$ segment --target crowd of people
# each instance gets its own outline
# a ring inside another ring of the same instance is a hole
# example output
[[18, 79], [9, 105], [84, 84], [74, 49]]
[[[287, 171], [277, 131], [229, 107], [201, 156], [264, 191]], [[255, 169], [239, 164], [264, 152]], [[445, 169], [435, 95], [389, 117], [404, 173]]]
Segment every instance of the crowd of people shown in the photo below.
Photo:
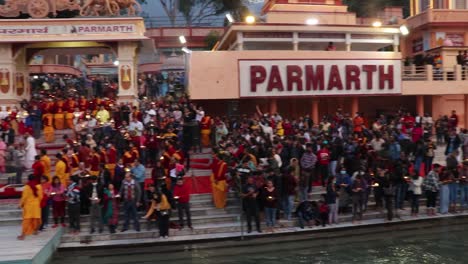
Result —
[[[23, 233], [19, 238], [47, 227], [51, 208], [54, 222], [52, 227], [65, 226], [65, 215], [68, 214], [70, 232], [77, 234], [80, 230], [80, 215], [90, 214], [90, 233], [102, 232], [105, 224], [113, 234], [119, 224], [119, 212], [123, 212], [122, 232], [128, 230], [131, 219], [136, 230], [140, 230], [138, 211], [142, 211], [149, 227], [157, 221], [161, 238], [167, 238], [169, 226], [192, 228], [190, 213], [190, 189], [184, 182], [183, 176], [190, 167], [190, 153], [197, 152], [203, 147], [211, 147], [213, 151], [211, 184], [214, 205], [219, 208], [226, 207], [228, 191], [239, 193], [247, 220], [247, 231], [252, 232], [252, 219], [261, 233], [260, 212], [264, 212], [264, 217], [268, 231], [273, 232], [280, 218], [290, 222], [296, 215], [300, 226], [338, 223], [340, 213], [351, 212], [353, 221], [358, 223], [369, 206], [369, 197], [373, 192], [376, 210], [386, 209], [388, 221], [404, 209], [406, 200], [410, 201], [412, 216], [418, 215], [421, 195], [427, 198], [427, 215], [434, 215], [437, 197], [440, 214], [468, 208], [468, 136], [466, 130], [459, 128], [456, 112], [433, 121], [430, 115], [416, 116], [402, 109], [392, 114], [369, 119], [359, 112], [352, 117], [340, 109], [318, 121], [306, 116], [289, 119], [274, 113], [262, 113], [257, 107], [257, 114], [235, 118], [212, 117], [185, 96], [178, 98], [168, 96], [156, 100], [141, 99], [137, 104], [117, 103], [107, 99], [66, 98], [42, 99], [23, 104], [21, 110], [5, 109], [3, 134], [11, 151], [18, 163], [31, 170], [21, 202], [25, 220], [23, 226]], [[55, 172], [52, 176], [51, 161], [45, 148], [38, 156], [35, 152], [35, 140], [43, 135], [46, 142], [56, 142], [54, 130], [67, 128], [74, 133], [63, 136], [67, 146], [55, 156]], [[446, 166], [433, 163], [436, 148], [445, 148]], [[325, 191], [319, 200], [313, 201], [311, 194], [317, 188]], [[169, 222], [172, 209], [179, 211], [179, 223]], [[151, 177], [145, 175], [147, 168], [151, 168]]]

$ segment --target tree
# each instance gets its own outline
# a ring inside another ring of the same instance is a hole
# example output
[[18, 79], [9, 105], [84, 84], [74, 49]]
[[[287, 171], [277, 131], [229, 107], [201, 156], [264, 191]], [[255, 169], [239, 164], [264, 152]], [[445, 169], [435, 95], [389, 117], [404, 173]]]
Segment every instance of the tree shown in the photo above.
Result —
[[190, 26], [190, 25], [204, 21], [209, 18], [219, 16], [229, 12], [237, 19], [248, 12], [248, 9], [243, 0], [159, 0], [162, 6], [171, 23], [175, 27], [177, 15], [181, 14], [184, 18], [186, 25]]
[[212, 30], [205, 38], [205, 43], [208, 50], [212, 50], [213, 48], [219, 40], [220, 39], [220, 35], [219, 32]]
[[384, 7], [389, 6], [403, 6], [403, 13], [404, 17], [409, 16], [409, 0], [344, 0], [343, 3], [349, 6], [349, 11], [355, 12], [359, 17], [372, 17], [377, 15], [378, 11], [382, 11]]

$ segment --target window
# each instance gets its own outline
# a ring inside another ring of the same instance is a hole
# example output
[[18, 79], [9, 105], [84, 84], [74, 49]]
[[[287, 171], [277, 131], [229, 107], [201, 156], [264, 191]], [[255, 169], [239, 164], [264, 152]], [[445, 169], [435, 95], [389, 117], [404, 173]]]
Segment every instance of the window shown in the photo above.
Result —
[[433, 9], [443, 9], [448, 8], [444, 6], [444, 0], [433, 0]]
[[466, 0], [454, 0], [455, 4], [455, 7], [453, 8], [458, 9], [466, 9], [467, 7], [467, 3], [468, 1]]
[[419, 4], [420, 12], [423, 12], [427, 10], [428, 8], [429, 10], [430, 4], [430, 0], [419, 0]]

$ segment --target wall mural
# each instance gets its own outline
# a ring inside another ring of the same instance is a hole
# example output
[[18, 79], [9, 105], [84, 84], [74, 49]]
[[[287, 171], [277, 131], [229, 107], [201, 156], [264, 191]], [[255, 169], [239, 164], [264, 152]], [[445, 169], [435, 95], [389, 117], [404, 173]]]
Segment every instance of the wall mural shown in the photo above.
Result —
[[5, 0], [3, 5], [0, 5], [0, 17], [9, 18], [21, 17], [28, 16], [32, 18], [62, 17], [59, 12], [65, 12], [67, 13], [66, 17], [71, 17], [79, 15], [84, 16], [121, 16], [122, 11], [131, 16], [136, 15], [142, 11], [141, 5], [135, 0], [62, 0]]
[[132, 73], [131, 68], [129, 65], [123, 65], [120, 70], [120, 75], [122, 87], [125, 90], [129, 90], [127, 89], [131, 88], [132, 77]]

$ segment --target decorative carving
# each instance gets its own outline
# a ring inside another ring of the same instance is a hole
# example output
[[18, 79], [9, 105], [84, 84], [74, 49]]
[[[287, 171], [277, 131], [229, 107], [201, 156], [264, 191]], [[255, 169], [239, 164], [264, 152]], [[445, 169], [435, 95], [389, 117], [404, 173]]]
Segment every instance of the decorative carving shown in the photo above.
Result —
[[18, 96], [22, 96], [25, 90], [24, 81], [24, 77], [23, 73], [17, 73], [16, 76], [16, 92]]
[[135, 0], [87, 0], [81, 9], [80, 14], [82, 16], [116, 16], [120, 15], [120, 11], [127, 9], [127, 13], [130, 15], [135, 15], [142, 11], [141, 5]]
[[129, 65], [125, 65], [121, 67], [120, 72], [121, 84], [123, 89], [126, 90], [130, 89], [132, 85], [132, 71], [130, 66]]
[[9, 92], [10, 82], [10, 73], [8, 69], [2, 68], [4, 69], [0, 69], [0, 91], [3, 93], [7, 93]]
[[5, 17], [17, 17], [21, 14], [29, 14], [33, 18], [43, 18], [47, 17], [51, 12], [53, 16], [56, 16], [58, 11], [66, 11], [64, 10], [76, 11], [80, 9], [79, 0], [5, 0], [4, 4], [0, 6], [0, 16]]

